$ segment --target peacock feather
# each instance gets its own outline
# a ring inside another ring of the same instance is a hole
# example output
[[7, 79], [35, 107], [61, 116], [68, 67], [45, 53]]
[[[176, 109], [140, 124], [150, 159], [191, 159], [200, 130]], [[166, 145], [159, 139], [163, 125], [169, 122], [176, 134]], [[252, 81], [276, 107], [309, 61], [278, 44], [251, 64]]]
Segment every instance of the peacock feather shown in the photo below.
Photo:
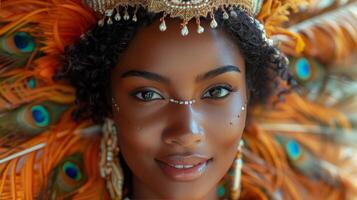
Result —
[[[355, 167], [356, 153], [357, 129], [356, 117], [357, 109], [357, 75], [356, 71], [357, 39], [357, 20], [356, 16], [357, 6], [356, 1], [348, 1], [342, 2], [332, 1], [328, 4], [322, 5], [323, 1], [315, 1], [310, 7], [306, 7], [304, 15], [296, 15], [290, 24], [290, 30], [301, 35], [306, 47], [301, 53], [296, 54], [290, 46], [290, 42], [283, 37], [279, 38], [281, 42], [280, 48], [290, 56], [290, 71], [299, 84], [299, 97], [295, 94], [286, 94], [284, 103], [279, 104], [273, 109], [257, 110], [260, 127], [275, 138], [286, 156], [289, 164], [297, 175], [293, 175], [289, 170], [285, 171], [303, 196], [308, 199], [354, 199], [357, 193], [357, 183]], [[306, 177], [315, 181], [308, 183]], [[346, 194], [339, 197], [338, 191]], [[314, 190], [318, 187], [319, 191]]]
[[295, 169], [309, 178], [318, 180], [320, 179], [334, 186], [339, 185], [339, 181], [337, 177], [333, 177], [330, 171], [325, 168], [326, 164], [326, 161], [322, 161], [319, 157], [315, 155], [304, 145], [299, 143], [296, 139], [285, 137], [281, 135], [277, 135], [277, 141], [282, 145], [285, 152], [288, 158], [289, 162]]
[[85, 171], [83, 157], [80, 153], [75, 153], [61, 160], [58, 165], [54, 168], [50, 174], [47, 194], [50, 200], [63, 199], [67, 199], [74, 195], [76, 190], [85, 184], [87, 180], [87, 175]]
[[7, 34], [0, 36], [0, 69], [2, 70], [17, 67], [21, 67], [26, 66], [27, 63], [31, 61], [28, 60], [33, 58], [37, 52], [36, 51], [39, 45], [35, 38], [30, 33], [22, 31], [18, 31], [13, 33]]
[[51, 126], [55, 125], [58, 121], [63, 113], [68, 109], [68, 105], [55, 103], [48, 101], [43, 102], [35, 103], [24, 105], [18, 108], [6, 112], [0, 113], [0, 132], [1, 140], [0, 146], [9, 148], [17, 145], [22, 142], [43, 132]]

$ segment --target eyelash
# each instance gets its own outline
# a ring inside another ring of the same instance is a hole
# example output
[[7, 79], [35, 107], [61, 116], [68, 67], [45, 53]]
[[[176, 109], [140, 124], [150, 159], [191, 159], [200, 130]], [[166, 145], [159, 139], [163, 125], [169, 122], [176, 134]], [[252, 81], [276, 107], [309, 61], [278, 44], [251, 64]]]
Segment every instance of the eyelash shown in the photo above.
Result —
[[[216, 85], [212, 87], [205, 91], [203, 96], [202, 99], [221, 99], [225, 98], [230, 95], [233, 91], [233, 90], [232, 86], [228, 85]], [[217, 89], [223, 89], [227, 90], [227, 94], [223, 96], [219, 97], [208, 97], [207, 98], [206, 93]]]
[[[201, 98], [202, 99], [221, 99], [225, 98], [231, 94], [234, 90], [233, 90], [232, 86], [228, 85], [224, 84], [226, 85], [216, 85], [206, 90]], [[163, 100], [164, 98], [160, 93], [154, 90], [150, 89], [143, 89], [145, 90], [140, 90], [133, 93], [132, 96], [137, 99], [141, 101], [147, 102], [157, 100]], [[219, 97], [212, 97], [206, 96], [207, 93], [217, 89], [223, 89], [227, 90], [227, 94], [223, 96]], [[148, 100], [144, 98], [145, 93], [152, 93], [152, 95], [151, 97], [155, 97], [151, 99]]]
[[[143, 90], [137, 91], [132, 94], [133, 97], [145, 102], [157, 100], [161, 100], [165, 98], [164, 97], [156, 91], [151, 89], [145, 89]], [[143, 96], [146, 92], [146, 94], [148, 93], [152, 93], [153, 97], [154, 96], [156, 95], [157, 96], [153, 99], [146, 100], [144, 96]], [[141, 97], [138, 96], [141, 95]]]

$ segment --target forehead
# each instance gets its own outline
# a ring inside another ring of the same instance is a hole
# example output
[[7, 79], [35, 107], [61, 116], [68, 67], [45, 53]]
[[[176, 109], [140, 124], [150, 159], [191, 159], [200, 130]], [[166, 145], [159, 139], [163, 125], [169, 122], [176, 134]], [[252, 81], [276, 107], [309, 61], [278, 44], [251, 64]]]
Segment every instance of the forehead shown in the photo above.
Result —
[[168, 76], [182, 74], [197, 74], [211, 70], [224, 65], [234, 65], [239, 67], [243, 73], [244, 69], [244, 59], [240, 53], [237, 45], [220, 29], [211, 29], [207, 23], [203, 22], [202, 26], [206, 29], [203, 34], [196, 33], [197, 26], [194, 22], [188, 25], [190, 32], [188, 36], [182, 36], [180, 32], [181, 27], [180, 20], [170, 19], [166, 21], [168, 29], [164, 32], [160, 32], [159, 27], [160, 21], [158, 20], [150, 25], [139, 30], [132, 41], [130, 43], [128, 48], [120, 58], [117, 69], [120, 73], [130, 70], [142, 70], [159, 73]]

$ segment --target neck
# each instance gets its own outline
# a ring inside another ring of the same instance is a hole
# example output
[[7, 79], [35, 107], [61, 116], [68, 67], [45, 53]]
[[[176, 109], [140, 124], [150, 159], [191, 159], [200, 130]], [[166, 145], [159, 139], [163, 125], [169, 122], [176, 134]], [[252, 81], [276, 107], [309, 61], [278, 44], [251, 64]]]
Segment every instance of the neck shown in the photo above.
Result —
[[[136, 177], [134, 175], [133, 180], [133, 200], [144, 199], [162, 199], [162, 197], [155, 193], [151, 190]], [[213, 189], [209, 191], [206, 195], [201, 198], [197, 199], [189, 199], [192, 200], [217, 200], [219, 199], [216, 193], [216, 187], [213, 188]]]

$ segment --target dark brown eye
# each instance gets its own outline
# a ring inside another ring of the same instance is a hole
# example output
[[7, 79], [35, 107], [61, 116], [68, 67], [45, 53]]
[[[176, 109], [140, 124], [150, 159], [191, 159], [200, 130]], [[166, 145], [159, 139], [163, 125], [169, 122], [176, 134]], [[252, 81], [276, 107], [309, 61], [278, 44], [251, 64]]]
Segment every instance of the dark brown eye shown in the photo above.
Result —
[[151, 90], [146, 90], [142, 91], [139, 91], [134, 94], [135, 97], [143, 101], [150, 101], [163, 99], [163, 98], [158, 92]]
[[216, 99], [223, 98], [229, 95], [232, 91], [232, 89], [230, 87], [226, 86], [218, 86], [214, 87], [205, 92], [202, 98], [211, 98]]

